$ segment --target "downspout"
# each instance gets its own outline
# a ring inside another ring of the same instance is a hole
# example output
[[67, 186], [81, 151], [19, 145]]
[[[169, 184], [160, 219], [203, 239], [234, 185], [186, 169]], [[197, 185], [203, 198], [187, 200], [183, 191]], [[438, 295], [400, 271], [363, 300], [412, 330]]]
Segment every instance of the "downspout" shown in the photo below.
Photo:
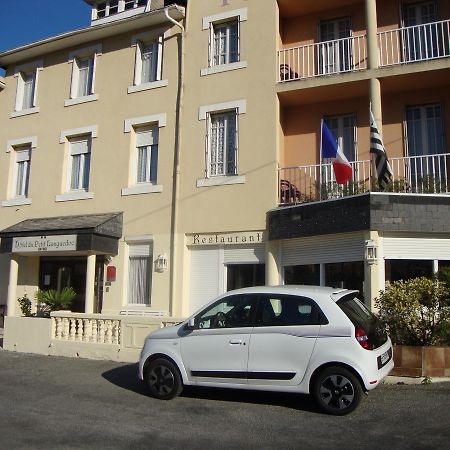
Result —
[[185, 30], [184, 26], [169, 16], [168, 8], [165, 8], [165, 15], [168, 20], [175, 25], [181, 28], [182, 32], [178, 40], [178, 62], [179, 66], [178, 73], [178, 85], [176, 107], [175, 132], [174, 160], [171, 211], [170, 257], [170, 283], [169, 306], [169, 314], [173, 317], [175, 300], [175, 291], [177, 276], [177, 261], [176, 259], [178, 252], [176, 251], [178, 243], [177, 235], [178, 221], [179, 180], [180, 172], [181, 125], [181, 118], [183, 99], [184, 75], [184, 38]]

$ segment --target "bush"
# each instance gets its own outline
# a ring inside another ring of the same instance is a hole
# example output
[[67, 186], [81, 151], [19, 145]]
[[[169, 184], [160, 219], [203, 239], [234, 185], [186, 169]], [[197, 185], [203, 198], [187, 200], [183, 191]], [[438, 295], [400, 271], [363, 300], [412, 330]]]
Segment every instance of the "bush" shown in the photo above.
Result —
[[49, 316], [51, 311], [62, 310], [69, 309], [75, 298], [76, 294], [72, 287], [64, 287], [61, 291], [51, 290], [39, 290], [36, 294], [36, 298], [38, 302], [38, 306], [41, 312], [45, 316]]
[[30, 299], [27, 296], [27, 294], [24, 294], [24, 296], [20, 298], [18, 298], [18, 302], [23, 316], [28, 317], [32, 317], [31, 308], [32, 303]]
[[450, 302], [449, 297], [450, 293], [446, 285], [435, 280], [422, 277], [404, 281], [400, 280], [392, 283], [388, 289], [380, 292], [380, 297], [374, 301], [379, 310], [379, 316], [388, 328], [393, 344], [423, 346], [447, 344], [449, 339], [450, 321]]

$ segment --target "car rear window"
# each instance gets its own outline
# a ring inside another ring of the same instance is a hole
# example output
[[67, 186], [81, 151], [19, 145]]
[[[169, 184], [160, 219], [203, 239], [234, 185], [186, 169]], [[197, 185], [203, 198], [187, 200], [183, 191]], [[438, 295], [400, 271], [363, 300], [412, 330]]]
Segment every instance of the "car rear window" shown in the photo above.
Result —
[[347, 316], [349, 318], [356, 328], [362, 328], [366, 333], [369, 339], [370, 344], [374, 349], [379, 347], [385, 343], [387, 339], [387, 333], [381, 321], [353, 294], [350, 294], [343, 297], [337, 301], [337, 304], [340, 308]]

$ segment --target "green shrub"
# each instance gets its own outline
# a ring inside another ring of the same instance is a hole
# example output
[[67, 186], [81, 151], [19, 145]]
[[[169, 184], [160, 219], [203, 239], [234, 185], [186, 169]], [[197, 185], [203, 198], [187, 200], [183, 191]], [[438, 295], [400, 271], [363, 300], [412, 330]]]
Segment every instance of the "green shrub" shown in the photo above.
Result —
[[31, 309], [32, 302], [31, 301], [27, 296], [27, 294], [24, 294], [24, 296], [20, 298], [18, 298], [18, 302], [23, 316], [27, 317], [31, 317], [32, 316]]
[[36, 297], [40, 311], [42, 312], [44, 316], [49, 316], [50, 312], [52, 311], [69, 309], [75, 298], [76, 294], [72, 287], [64, 287], [61, 291], [51, 290], [40, 290], [36, 293]]
[[392, 340], [394, 344], [423, 346], [432, 345], [447, 344], [449, 339], [450, 321], [450, 304], [448, 287], [444, 283], [440, 283], [433, 279], [422, 277], [409, 280], [393, 282], [387, 290], [380, 292], [380, 296], [374, 301], [379, 310], [379, 317], [386, 325]]

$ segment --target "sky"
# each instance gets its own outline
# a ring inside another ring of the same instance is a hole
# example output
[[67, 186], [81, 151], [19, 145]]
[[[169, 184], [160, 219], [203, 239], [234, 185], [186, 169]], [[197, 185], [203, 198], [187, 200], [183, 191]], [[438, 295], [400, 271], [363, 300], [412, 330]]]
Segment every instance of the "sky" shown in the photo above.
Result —
[[69, 31], [85, 27], [90, 25], [90, 6], [82, 0], [0, 0], [0, 53], [10, 49]]

